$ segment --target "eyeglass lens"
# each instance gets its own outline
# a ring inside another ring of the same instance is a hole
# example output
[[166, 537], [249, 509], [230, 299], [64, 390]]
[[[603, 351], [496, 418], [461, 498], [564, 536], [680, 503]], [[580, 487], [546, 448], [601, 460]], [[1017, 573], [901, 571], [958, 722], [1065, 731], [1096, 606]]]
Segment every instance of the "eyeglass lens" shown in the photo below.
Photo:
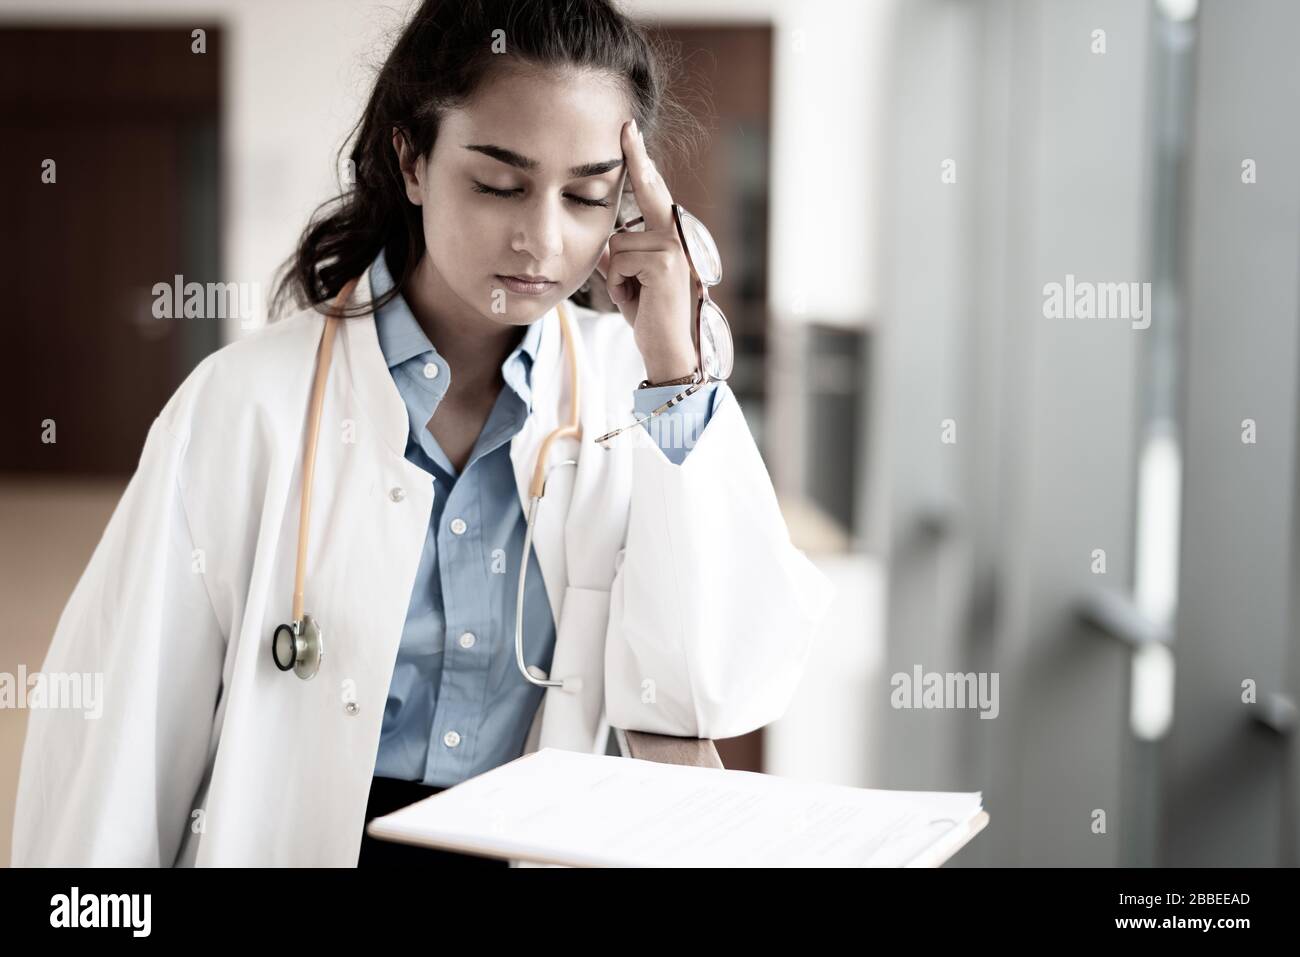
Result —
[[[726, 379], [731, 375], [734, 359], [734, 348], [729, 328], [723, 313], [710, 301], [704, 301], [701, 306], [700, 327], [700, 349], [703, 373], [710, 379]], [[721, 280], [721, 261], [717, 246], [707, 228], [695, 217], [684, 209], [679, 209], [682, 228], [691, 260], [703, 285], [707, 287], [717, 285]]]

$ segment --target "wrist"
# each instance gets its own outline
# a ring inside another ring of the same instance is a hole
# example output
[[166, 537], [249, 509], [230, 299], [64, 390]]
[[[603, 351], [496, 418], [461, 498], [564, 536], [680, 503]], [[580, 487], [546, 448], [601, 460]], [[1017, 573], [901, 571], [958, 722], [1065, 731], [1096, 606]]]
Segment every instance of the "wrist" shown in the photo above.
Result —
[[678, 349], [665, 353], [659, 353], [643, 356], [648, 382], [659, 383], [694, 375], [697, 365], [693, 351], [686, 349]]

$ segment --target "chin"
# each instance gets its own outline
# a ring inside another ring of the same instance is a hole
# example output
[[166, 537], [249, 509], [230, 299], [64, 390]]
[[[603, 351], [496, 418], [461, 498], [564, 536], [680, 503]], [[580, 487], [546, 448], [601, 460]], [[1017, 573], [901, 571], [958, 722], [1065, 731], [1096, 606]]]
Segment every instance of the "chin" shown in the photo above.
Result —
[[526, 325], [539, 318], [552, 308], [554, 301], [553, 296], [535, 297], [514, 296], [507, 291], [501, 301], [500, 311], [495, 307], [497, 294], [496, 290], [501, 288], [494, 279], [489, 294], [487, 307], [481, 310], [481, 315], [494, 322], [505, 325]]
[[564, 287], [558, 282], [541, 294], [526, 294], [513, 292], [502, 284], [501, 280], [494, 276], [489, 279], [489, 313], [497, 297], [501, 295], [505, 310], [494, 314], [500, 316], [517, 316], [532, 315], [539, 316], [550, 310], [557, 303], [572, 293], [564, 291]]

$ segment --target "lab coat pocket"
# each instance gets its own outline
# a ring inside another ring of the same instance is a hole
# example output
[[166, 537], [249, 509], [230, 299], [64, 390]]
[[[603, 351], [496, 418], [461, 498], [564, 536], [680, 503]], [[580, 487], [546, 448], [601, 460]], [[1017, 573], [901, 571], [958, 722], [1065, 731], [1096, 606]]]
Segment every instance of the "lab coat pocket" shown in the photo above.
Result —
[[610, 592], [604, 589], [569, 586], [565, 589], [553, 659], [549, 677], [558, 680], [581, 678], [581, 689], [575, 693], [557, 688], [548, 689], [545, 707], [561, 712], [549, 719], [565, 741], [572, 741], [594, 751], [602, 711], [604, 686], [604, 644], [610, 609]]

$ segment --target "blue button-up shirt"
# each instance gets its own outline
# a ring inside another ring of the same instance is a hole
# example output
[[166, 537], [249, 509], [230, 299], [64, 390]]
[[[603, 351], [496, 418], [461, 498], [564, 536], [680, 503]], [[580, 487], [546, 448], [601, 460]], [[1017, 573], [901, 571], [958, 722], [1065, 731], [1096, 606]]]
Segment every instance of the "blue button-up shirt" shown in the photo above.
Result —
[[[501, 367], [504, 384], [462, 472], [458, 473], [427, 427], [449, 385], [453, 371], [429, 341], [401, 293], [375, 313], [378, 342], [410, 418], [406, 458], [434, 476], [433, 506], [387, 698], [375, 775], [448, 787], [519, 757], [543, 692], [518, 673], [514, 650], [515, 604], [526, 523], [508, 447], [532, 410], [531, 372], [538, 353], [542, 324], [534, 321]], [[524, 661], [549, 673], [555, 642], [555, 625], [536, 555], [532, 551], [524, 588]], [[657, 419], [682, 418], [648, 430], [671, 461], [680, 465], [712, 415], [718, 383], [712, 383]], [[643, 416], [681, 389], [676, 385], [634, 390], [634, 411]], [[377, 299], [395, 285], [381, 251], [369, 270], [373, 294]]]

